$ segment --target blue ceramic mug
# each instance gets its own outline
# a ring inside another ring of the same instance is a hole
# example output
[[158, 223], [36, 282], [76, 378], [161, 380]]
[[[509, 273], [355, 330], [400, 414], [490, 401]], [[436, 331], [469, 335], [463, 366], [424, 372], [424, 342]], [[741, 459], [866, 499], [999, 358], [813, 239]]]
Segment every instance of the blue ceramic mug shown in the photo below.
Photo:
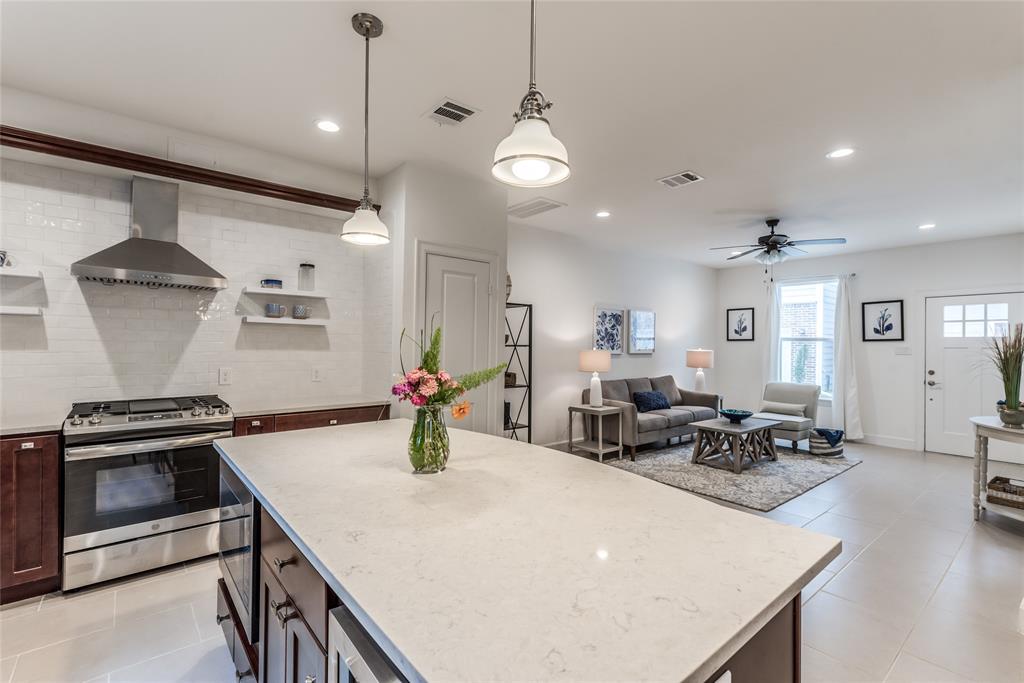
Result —
[[287, 311], [287, 306], [275, 303], [267, 303], [265, 306], [265, 313], [267, 317], [278, 318], [283, 317]]

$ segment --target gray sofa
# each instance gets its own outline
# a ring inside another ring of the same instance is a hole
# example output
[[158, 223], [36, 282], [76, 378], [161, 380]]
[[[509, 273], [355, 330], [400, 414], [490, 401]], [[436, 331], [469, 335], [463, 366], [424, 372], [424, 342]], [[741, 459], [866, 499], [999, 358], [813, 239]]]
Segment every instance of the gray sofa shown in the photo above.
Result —
[[[669, 375], [653, 378], [614, 379], [602, 381], [602, 396], [605, 404], [622, 407], [622, 432], [624, 445], [629, 446], [630, 456], [634, 461], [637, 446], [671, 438], [692, 435], [697, 431], [690, 423], [717, 417], [720, 399], [716, 394], [696, 392], [678, 388], [673, 377]], [[639, 413], [633, 401], [633, 393], [644, 391], [659, 391], [667, 397], [672, 406], [668, 409]], [[604, 435], [618, 435], [616, 416], [606, 416], [604, 427]], [[583, 391], [582, 402], [588, 405], [590, 392], [588, 388]], [[589, 435], [589, 422], [585, 422], [585, 432]]]

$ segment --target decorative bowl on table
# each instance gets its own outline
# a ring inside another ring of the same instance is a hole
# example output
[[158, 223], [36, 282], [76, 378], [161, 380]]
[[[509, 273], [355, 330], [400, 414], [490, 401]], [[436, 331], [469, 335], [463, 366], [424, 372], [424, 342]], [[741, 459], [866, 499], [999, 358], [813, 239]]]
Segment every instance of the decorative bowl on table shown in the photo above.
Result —
[[720, 409], [720, 414], [728, 419], [732, 424], [739, 424], [744, 419], [751, 417], [754, 413], [752, 411], [736, 409]]

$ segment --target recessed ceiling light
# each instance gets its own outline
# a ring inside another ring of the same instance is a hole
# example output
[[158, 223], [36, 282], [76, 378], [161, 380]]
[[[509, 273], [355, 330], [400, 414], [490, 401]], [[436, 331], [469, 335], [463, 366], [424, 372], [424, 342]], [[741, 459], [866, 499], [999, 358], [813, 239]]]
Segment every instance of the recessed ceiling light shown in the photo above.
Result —
[[601, 218], [606, 218], [611, 216], [610, 212], [606, 210], [601, 210], [595, 213], [596, 217]]
[[830, 159], [837, 159], [847, 157], [854, 154], [855, 150], [851, 148], [839, 148], [828, 153], [826, 157]]
[[917, 226], [921, 230], [928, 230], [936, 227], [936, 224], [932, 223], [927, 223]]
[[320, 119], [315, 122], [317, 127], [322, 131], [326, 132], [335, 133], [340, 131], [340, 125], [333, 121], [326, 119]]

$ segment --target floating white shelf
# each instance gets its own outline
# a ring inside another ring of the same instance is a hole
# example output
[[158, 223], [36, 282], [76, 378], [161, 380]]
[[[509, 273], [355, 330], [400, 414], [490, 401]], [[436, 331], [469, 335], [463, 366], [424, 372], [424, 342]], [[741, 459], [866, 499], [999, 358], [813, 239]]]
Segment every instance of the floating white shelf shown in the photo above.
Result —
[[242, 322], [248, 324], [268, 324], [287, 325], [310, 326], [325, 326], [328, 320], [315, 318], [301, 319], [286, 317], [275, 318], [263, 316], [255, 316], [247, 315], [242, 317]]
[[41, 278], [42, 274], [37, 267], [27, 266], [6, 266], [4, 267], [0, 267], [0, 276], [4, 276], [28, 278]]
[[0, 305], [0, 315], [38, 316], [42, 316], [42, 308], [37, 306], [26, 306]]
[[307, 291], [303, 290], [280, 288], [273, 288], [253, 287], [245, 286], [242, 291], [243, 294], [249, 294], [275, 296], [291, 297], [315, 299], [324, 299], [328, 298], [328, 293], [324, 291], [314, 290]]

